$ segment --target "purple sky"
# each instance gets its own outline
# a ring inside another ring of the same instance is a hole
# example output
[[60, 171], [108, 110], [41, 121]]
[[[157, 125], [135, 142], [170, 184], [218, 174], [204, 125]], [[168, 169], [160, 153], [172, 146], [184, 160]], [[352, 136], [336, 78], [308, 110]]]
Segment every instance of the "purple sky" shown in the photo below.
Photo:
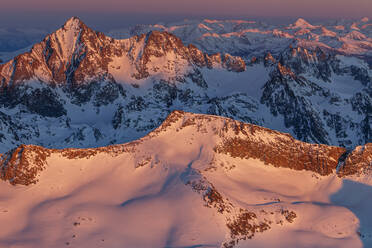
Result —
[[3, 0], [0, 4], [0, 26], [17, 26], [21, 25], [48, 26], [52, 28], [56, 25], [61, 25], [65, 19], [71, 16], [79, 16], [89, 25], [104, 29], [109, 26], [118, 27], [126, 23], [130, 25], [137, 23], [152, 23], [162, 21], [182, 20], [184, 18], [240, 18], [251, 19], [259, 17], [266, 17], [294, 19], [300, 17], [313, 19], [336, 18], [359, 18], [365, 16], [371, 17], [372, 9], [372, 0], [187, 0], [73, 0]]

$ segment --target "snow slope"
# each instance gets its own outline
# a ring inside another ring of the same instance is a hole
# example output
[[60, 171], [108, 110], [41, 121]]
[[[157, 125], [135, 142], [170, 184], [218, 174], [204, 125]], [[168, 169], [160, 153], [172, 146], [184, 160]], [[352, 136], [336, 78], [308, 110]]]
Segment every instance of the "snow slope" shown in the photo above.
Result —
[[[267, 159], [261, 153], [241, 158], [239, 154], [227, 153], [220, 149], [228, 144], [227, 140], [238, 138], [252, 141], [254, 146], [269, 152], [268, 148], [291, 150], [298, 146], [309, 147], [291, 155], [298, 156], [312, 156], [329, 153], [334, 154], [324, 158], [330, 166], [337, 163], [337, 159], [342, 153], [342, 148], [306, 144], [295, 140], [286, 134], [220, 117], [187, 113], [177, 111], [172, 113], [160, 127], [143, 138], [126, 144], [93, 149], [75, 149], [51, 150], [34, 146], [24, 146], [12, 153], [12, 157], [1, 162], [1, 172], [10, 175], [7, 181], [0, 181], [0, 222], [7, 225], [0, 225], [0, 247], [204, 247], [369, 247], [372, 243], [372, 230], [369, 213], [372, 181], [368, 174], [340, 178], [334, 170], [323, 176], [308, 169], [293, 168], [289, 160], [275, 160], [275, 156]], [[319, 169], [314, 157], [314, 167]]]

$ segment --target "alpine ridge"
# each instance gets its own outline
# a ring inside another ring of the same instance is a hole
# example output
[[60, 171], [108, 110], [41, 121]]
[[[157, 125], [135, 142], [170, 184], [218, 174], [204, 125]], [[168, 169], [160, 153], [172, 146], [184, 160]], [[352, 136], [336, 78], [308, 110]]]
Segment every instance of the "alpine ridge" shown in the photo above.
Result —
[[[32, 145], [23, 145], [2, 155], [0, 161], [0, 184], [2, 204], [0, 210], [0, 221], [9, 225], [0, 227], [0, 247], [19, 245], [26, 247], [64, 247], [68, 245], [90, 247], [104, 244], [111, 247], [117, 244], [137, 247], [186, 246], [249, 247], [253, 245], [268, 247], [275, 245], [275, 237], [282, 237], [281, 244], [292, 247], [305, 247], [314, 242], [309, 240], [309, 236], [316, 238], [318, 247], [327, 247], [331, 245], [339, 247], [362, 247], [359, 242], [370, 244], [371, 227], [361, 220], [369, 215], [362, 209], [369, 209], [367, 185], [372, 185], [370, 178], [370, 143], [348, 154], [344, 148], [306, 143], [296, 140], [288, 134], [222, 117], [173, 111], [159, 127], [142, 138], [128, 143], [98, 148], [78, 149], [49, 149]], [[295, 242], [290, 237], [299, 232], [307, 232], [305, 236], [298, 236]], [[358, 192], [351, 196], [348, 192], [352, 188]], [[361, 208], [353, 208], [355, 201]], [[14, 221], [16, 217], [27, 221]]]
[[15, 185], [19, 184], [28, 185], [37, 182], [38, 173], [45, 169], [47, 157], [56, 152], [69, 159], [90, 157], [100, 153], [116, 154], [123, 152], [135, 151], [134, 147], [148, 140], [173, 130], [180, 132], [185, 128], [189, 126], [195, 129], [195, 132], [205, 133], [213, 137], [214, 142], [213, 151], [218, 154], [225, 154], [234, 158], [249, 159], [257, 159], [265, 163], [278, 167], [288, 168], [296, 170], [308, 170], [324, 176], [335, 173], [341, 176], [368, 173], [370, 169], [370, 164], [372, 153], [369, 143], [356, 149], [349, 153], [346, 148], [307, 143], [296, 140], [289, 134], [277, 132], [266, 128], [221, 117], [189, 113], [181, 111], [172, 111], [160, 126], [142, 138], [129, 143], [97, 148], [81, 149], [73, 149], [69, 148], [60, 150], [50, 149], [32, 145], [22, 145], [3, 154], [0, 159], [1, 179], [6, 180]]

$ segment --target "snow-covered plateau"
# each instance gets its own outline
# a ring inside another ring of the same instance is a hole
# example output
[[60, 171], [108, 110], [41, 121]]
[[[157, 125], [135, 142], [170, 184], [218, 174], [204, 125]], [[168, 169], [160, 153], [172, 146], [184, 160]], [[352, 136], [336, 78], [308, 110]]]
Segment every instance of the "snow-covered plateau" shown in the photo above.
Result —
[[305, 143], [294, 139], [287, 134], [221, 117], [173, 111], [161, 125], [141, 139], [126, 144], [87, 149], [48, 149], [37, 146], [23, 145], [5, 154], [1, 160], [0, 205], [0, 236], [0, 247], [231, 247], [368, 247], [372, 245], [372, 220], [370, 215], [372, 190], [372, 178], [369, 164], [372, 158], [372, 146], [359, 147], [344, 158], [345, 148]]

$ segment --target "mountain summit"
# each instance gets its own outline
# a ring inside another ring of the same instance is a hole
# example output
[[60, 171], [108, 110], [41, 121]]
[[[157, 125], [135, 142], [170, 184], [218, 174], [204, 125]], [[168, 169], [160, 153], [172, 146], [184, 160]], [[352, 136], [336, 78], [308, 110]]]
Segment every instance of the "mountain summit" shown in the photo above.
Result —
[[312, 25], [302, 18], [298, 18], [295, 23], [291, 24], [290, 25], [289, 27], [293, 29], [299, 29], [297, 28], [306, 29], [314, 29], [317, 27]]
[[[189, 66], [213, 66], [214, 61], [229, 70], [244, 71], [245, 65], [243, 61], [227, 54], [223, 57], [217, 55], [210, 57], [204, 54], [194, 46], [184, 46], [181, 40], [174, 35], [164, 32], [152, 31], [145, 35], [136, 36], [125, 40], [115, 40], [88, 28], [80, 19], [73, 17], [66, 22], [61, 28], [49, 35], [40, 43], [34, 45], [30, 52], [22, 54], [7, 63], [0, 65], [0, 80], [5, 83], [16, 83], [28, 80], [37, 80], [53, 84], [61, 84], [65, 83], [76, 84], [88, 83], [92, 81], [113, 80], [117, 81], [146, 78], [152, 73], [147, 70], [156, 70], [159, 76], [162, 72], [165, 77], [174, 74], [173, 70], [166, 70], [165, 64], [170, 63], [175, 64], [174, 69], [187, 72]], [[151, 59], [163, 58], [162, 64], [150, 65]], [[119, 67], [126, 67], [127, 75], [114, 70]], [[174, 59], [184, 61], [183, 65], [177, 66]]]

